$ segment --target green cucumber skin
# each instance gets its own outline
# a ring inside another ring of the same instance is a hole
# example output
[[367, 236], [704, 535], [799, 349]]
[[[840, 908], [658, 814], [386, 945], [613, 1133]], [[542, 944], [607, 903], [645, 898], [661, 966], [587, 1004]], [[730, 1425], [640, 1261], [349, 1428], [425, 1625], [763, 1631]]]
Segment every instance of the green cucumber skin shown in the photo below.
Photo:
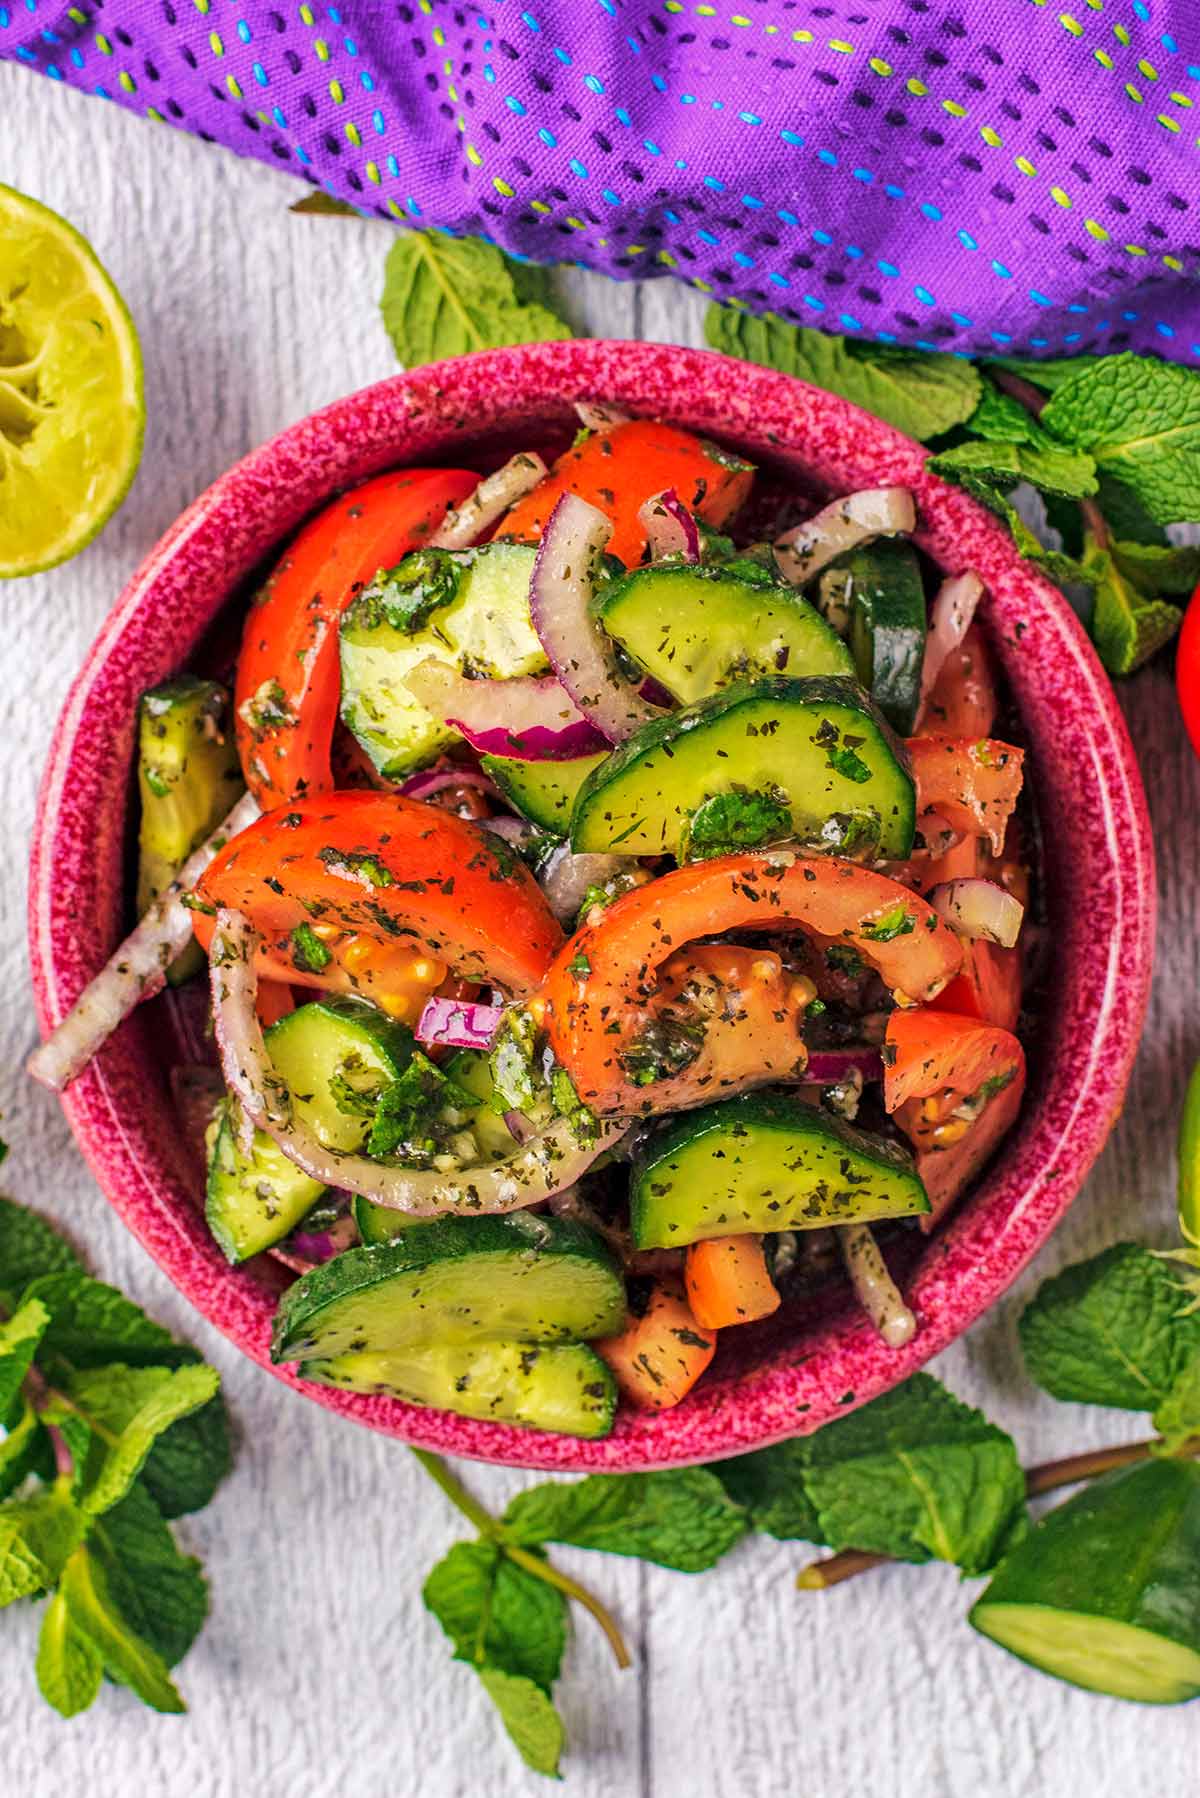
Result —
[[549, 666], [529, 616], [528, 591], [536, 549], [528, 545], [494, 544], [455, 555], [464, 570], [454, 598], [435, 612], [421, 629], [409, 634], [388, 623], [375, 588], [370, 588], [350, 605], [340, 626], [341, 718], [384, 778], [400, 778], [458, 739], [458, 734], [430, 714], [405, 687], [404, 676], [430, 657], [459, 670], [502, 679], [543, 672]]
[[521, 814], [540, 828], [560, 837], [567, 834], [576, 797], [585, 780], [608, 756], [604, 754], [542, 762], [486, 755], [480, 757], [480, 766]]
[[859, 679], [885, 717], [901, 737], [913, 734], [919, 709], [926, 634], [926, 601], [917, 552], [907, 542], [881, 540], [849, 553], [835, 565], [849, 577], [850, 643]]
[[[885, 720], [853, 681], [835, 676], [793, 680], [775, 678], [736, 683], [703, 700], [643, 726], [610, 754], [582, 785], [572, 816], [571, 843], [576, 852], [668, 853], [679, 846], [691, 814], [714, 793], [775, 787], [784, 790], [800, 840], [815, 838], [824, 822], [836, 813], [880, 822], [879, 856], [903, 860], [911, 853], [915, 824], [915, 794], [906, 752]], [[871, 770], [861, 782], [838, 773], [829, 760], [847, 734], [855, 739], [855, 759]], [[816, 742], [816, 733], [830, 727], [838, 733], [831, 747]]]
[[234, 1266], [278, 1244], [295, 1230], [327, 1189], [304, 1174], [282, 1155], [270, 1137], [256, 1130], [249, 1158], [237, 1144], [233, 1101], [221, 1102], [214, 1123], [206, 1179], [205, 1217], [210, 1230], [227, 1260]]
[[[357, 1055], [365, 1069], [384, 1082], [398, 1078], [410, 1062], [416, 1041], [409, 1029], [372, 1005], [351, 995], [337, 995], [311, 1001], [281, 1018], [263, 1034], [269, 1056], [289, 1086], [295, 1108], [329, 1146], [349, 1152], [361, 1149], [370, 1131], [370, 1117], [341, 1113], [334, 1100], [330, 1080], [346, 1066], [346, 1053]], [[297, 1073], [304, 1068], [303, 1080], [297, 1081]]]
[[[137, 909], [142, 916], [196, 847], [213, 832], [245, 789], [231, 723], [229, 692], [217, 682], [183, 674], [141, 694], [138, 715], [138, 777], [140, 804]], [[200, 945], [191, 942], [168, 968], [167, 981], [176, 986], [200, 972], [206, 964]]]
[[347, 1390], [377, 1394], [478, 1419], [595, 1440], [611, 1433], [618, 1398], [615, 1381], [607, 1365], [587, 1345], [577, 1342], [533, 1344], [502, 1341], [456, 1349], [439, 1346], [403, 1357], [351, 1352], [331, 1360], [301, 1363], [300, 1377]]
[[1197, 1688], [1200, 1692], [1200, 1465], [1179, 1459], [1157, 1458], [1102, 1476], [1050, 1514], [1010, 1552], [968, 1616], [973, 1626], [995, 1640], [987, 1622], [1011, 1605], [1044, 1609], [1049, 1623], [1055, 1613], [1067, 1612], [1138, 1629], [1179, 1646], [1196, 1657]]
[[[507, 1338], [538, 1341], [602, 1337], [621, 1329], [625, 1316], [624, 1282], [619, 1265], [602, 1239], [571, 1221], [517, 1216], [437, 1219], [385, 1243], [351, 1249], [305, 1275], [286, 1292], [276, 1313], [272, 1360], [327, 1359], [352, 1350], [403, 1351], [436, 1343], [458, 1344]], [[517, 1320], [505, 1321], [506, 1302]]]
[[1182, 1233], [1189, 1244], [1200, 1247], [1200, 1062], [1190, 1076], [1180, 1120], [1178, 1156], [1178, 1215]]
[[[637, 1249], [677, 1247], [723, 1234], [775, 1232], [928, 1213], [929, 1201], [909, 1155], [893, 1143], [871, 1136], [800, 1101], [783, 1095], [749, 1094], [681, 1115], [635, 1162], [631, 1187], [631, 1231]], [[781, 1176], [800, 1175], [781, 1191]]]
[[736, 679], [785, 673], [789, 676], [854, 675], [854, 662], [845, 645], [812, 605], [790, 587], [771, 579], [760, 585], [714, 565], [668, 565], [635, 570], [603, 589], [597, 615], [602, 625], [667, 692], [686, 705]]

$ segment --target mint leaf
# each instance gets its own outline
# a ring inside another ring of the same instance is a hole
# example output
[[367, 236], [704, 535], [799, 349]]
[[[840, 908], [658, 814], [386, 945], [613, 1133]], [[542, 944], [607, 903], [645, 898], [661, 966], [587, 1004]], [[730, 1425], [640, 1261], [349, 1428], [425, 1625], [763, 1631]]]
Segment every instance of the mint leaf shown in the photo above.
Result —
[[1168, 1397], [1190, 1360], [1200, 1351], [1200, 1313], [1182, 1315], [1180, 1286], [1166, 1264], [1140, 1245], [1124, 1241], [1044, 1282], [1021, 1316], [1018, 1330], [1030, 1377], [1056, 1398], [1140, 1411], [1155, 1411]]
[[1053, 446], [1044, 447], [1026, 442], [1002, 442], [970, 441], [931, 457], [928, 465], [934, 472], [957, 481], [963, 473], [985, 478], [989, 483], [1004, 488], [1026, 481], [1038, 488], [1064, 497], [1076, 498], [1093, 495], [1097, 492], [1096, 466], [1091, 457]]
[[170, 1519], [205, 1508], [233, 1464], [228, 1412], [220, 1391], [209, 1402], [170, 1426], [155, 1442], [139, 1476], [139, 1484], [147, 1489], [163, 1517]]
[[[536, 341], [570, 339], [572, 329], [544, 305], [523, 300], [514, 280], [513, 264], [494, 246], [474, 237], [453, 238], [440, 232], [405, 230], [398, 235], [387, 257], [381, 305], [385, 327], [402, 364], [411, 367], [481, 349]], [[528, 282], [522, 281], [522, 292], [528, 293]]]
[[898, 1388], [814, 1434], [725, 1464], [720, 1470], [728, 1491], [750, 1506], [756, 1525], [776, 1535], [798, 1536], [839, 1549], [854, 1547], [917, 1563], [940, 1558], [974, 1574], [991, 1567], [1024, 1524], [1024, 1480], [1011, 1439], [977, 1411], [959, 1401], [929, 1375], [918, 1374]]
[[187, 1708], [171, 1680], [162, 1656], [129, 1627], [113, 1599], [105, 1571], [86, 1545], [79, 1545], [69, 1559], [62, 1573], [60, 1590], [71, 1624], [89, 1643], [102, 1660], [106, 1672], [115, 1680], [129, 1687], [145, 1704], [162, 1713], [181, 1713]]
[[565, 1741], [563, 1724], [550, 1698], [535, 1682], [494, 1667], [484, 1666], [479, 1669], [479, 1677], [500, 1714], [506, 1730], [527, 1765], [536, 1772], [551, 1777], [559, 1777], [559, 1765]]
[[1182, 546], [1150, 544], [1130, 540], [1113, 542], [1110, 547], [1112, 557], [1121, 575], [1148, 595], [1164, 593], [1183, 596], [1189, 595], [1200, 581], [1200, 546]]
[[1002, 491], [987, 479], [964, 470], [957, 476], [960, 485], [1006, 524], [1020, 553], [1038, 565], [1048, 578], [1061, 586], [1085, 584], [1083, 568], [1071, 555], [1051, 549], [1043, 544]]
[[1007, 393], [985, 380], [979, 404], [967, 422], [967, 429], [976, 435], [993, 442], [1031, 445], [1045, 447], [1050, 441], [1026, 407]]
[[114, 1360], [145, 1365], [154, 1362], [169, 1366], [196, 1359], [195, 1352], [177, 1345], [170, 1334], [114, 1288], [81, 1273], [67, 1271], [35, 1279], [26, 1291], [26, 1298], [38, 1298], [50, 1312], [51, 1321], [38, 1350], [37, 1362], [44, 1366], [57, 1357], [83, 1368], [95, 1367]]
[[567, 1604], [561, 1592], [517, 1566], [494, 1543], [483, 1541], [456, 1544], [430, 1573], [423, 1587], [423, 1600], [454, 1645], [455, 1657], [479, 1669], [486, 1665], [529, 1680], [549, 1692], [559, 1673], [566, 1637]]
[[1183, 1366], [1166, 1396], [1157, 1407], [1152, 1418], [1153, 1427], [1164, 1440], [1164, 1453], [1175, 1453], [1192, 1437], [1200, 1434], [1200, 1354], [1195, 1354]]
[[808, 1449], [807, 1438], [799, 1438], [715, 1464], [712, 1470], [731, 1498], [748, 1511], [754, 1529], [783, 1540], [798, 1539], [822, 1546], [827, 1540], [805, 1483]]
[[174, 1369], [133, 1368], [117, 1365], [96, 1369], [73, 1377], [68, 1386], [71, 1399], [96, 1433], [109, 1446], [98, 1466], [93, 1466], [95, 1455], [89, 1457], [88, 1474], [82, 1501], [86, 1513], [96, 1517], [125, 1497], [157, 1438], [179, 1419], [209, 1402], [220, 1386], [216, 1369], [200, 1364]]
[[1084, 358], [1055, 359], [1039, 361], [1003, 358], [988, 358], [985, 368], [996, 367], [1003, 368], [1020, 375], [1045, 391], [1054, 392], [1078, 373]]
[[43, 1616], [36, 1658], [36, 1673], [40, 1691], [49, 1704], [64, 1718], [69, 1718], [87, 1709], [98, 1695], [103, 1677], [103, 1659], [86, 1635], [74, 1624], [66, 1601], [60, 1593], [52, 1596]]
[[302, 215], [362, 217], [358, 209], [346, 201], [331, 195], [321, 190], [313, 190], [291, 204], [288, 208], [289, 212]]
[[1200, 382], [1191, 370], [1128, 353], [1082, 361], [1077, 372], [1052, 395], [1042, 414], [1042, 425], [1061, 441], [1093, 456], [1100, 470], [1128, 486], [1154, 521], [1161, 524], [1200, 518]]
[[1149, 514], [1136, 495], [1122, 481], [1110, 478], [1102, 472], [1099, 481], [1099, 506], [1112, 534], [1121, 539], [1147, 545], [1165, 546], [1168, 540], [1165, 530]]
[[0, 1324], [0, 1415], [6, 1414], [17, 1398], [23, 1381], [33, 1361], [35, 1351], [49, 1323], [49, 1312], [37, 1299], [31, 1299], [24, 1302], [11, 1318]]
[[27, 1475], [35, 1471], [45, 1478], [53, 1477], [53, 1457], [38, 1415], [31, 1401], [23, 1399], [12, 1414], [0, 1445], [0, 1501], [19, 1487]]
[[705, 337], [713, 349], [808, 381], [843, 397], [921, 441], [936, 437], [969, 419], [983, 393], [979, 373], [969, 362], [939, 353], [894, 350], [790, 325], [771, 313], [755, 315], [737, 308], [710, 304], [705, 315]]
[[26, 1499], [12, 1500], [0, 1507], [0, 1607], [48, 1588], [56, 1582], [66, 1561], [83, 1538], [87, 1523], [71, 1496], [66, 1480], [59, 1480]]
[[1133, 672], [1175, 635], [1183, 616], [1179, 608], [1148, 596], [1122, 573], [1113, 553], [1100, 547], [1090, 532], [1085, 534], [1083, 571], [1095, 595], [1090, 631], [1100, 658], [1108, 672], [1119, 677]]
[[0, 1197], [0, 1306], [9, 1311], [15, 1310], [22, 1294], [29, 1283], [41, 1276], [81, 1268], [78, 1258], [63, 1237], [43, 1218], [8, 1199]]
[[539, 1485], [515, 1496], [502, 1517], [505, 1535], [526, 1546], [552, 1542], [636, 1557], [683, 1572], [698, 1572], [712, 1566], [748, 1532], [746, 1512], [729, 1498], [716, 1474], [702, 1467], [661, 1472], [590, 1476], [576, 1483]]
[[168, 1666], [174, 1666], [183, 1658], [203, 1626], [208, 1612], [208, 1587], [197, 1559], [183, 1555], [153, 1501], [137, 1480], [125, 1498], [93, 1523], [88, 1538], [89, 1552], [102, 1563], [113, 1601], [127, 1626], [158, 1652]]

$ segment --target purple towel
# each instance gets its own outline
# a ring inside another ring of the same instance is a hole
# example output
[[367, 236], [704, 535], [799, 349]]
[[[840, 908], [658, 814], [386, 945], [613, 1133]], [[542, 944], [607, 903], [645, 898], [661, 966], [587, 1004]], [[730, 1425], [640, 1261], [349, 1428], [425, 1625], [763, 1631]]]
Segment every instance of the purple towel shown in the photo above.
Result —
[[439, 0], [265, 5], [253, 0], [2, 0], [0, 53], [99, 96], [292, 171], [363, 208], [413, 224], [487, 236], [514, 253], [543, 262], [571, 260], [624, 279], [669, 273], [715, 296], [833, 331], [951, 351], [1055, 355], [1130, 347], [1200, 361], [1200, 0], [854, 0], [838, 5], [789, 0], [503, 0], [484, 11]]

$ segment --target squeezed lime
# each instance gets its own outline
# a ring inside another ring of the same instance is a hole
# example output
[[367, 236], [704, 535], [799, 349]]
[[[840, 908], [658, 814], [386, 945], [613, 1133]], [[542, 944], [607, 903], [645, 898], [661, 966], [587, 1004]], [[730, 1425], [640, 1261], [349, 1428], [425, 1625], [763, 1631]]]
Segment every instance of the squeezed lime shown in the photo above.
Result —
[[94, 537], [124, 498], [139, 463], [144, 429], [142, 360], [135, 328], [122, 298], [86, 240], [67, 221], [37, 202], [0, 183], [0, 579], [46, 570], [76, 553]]

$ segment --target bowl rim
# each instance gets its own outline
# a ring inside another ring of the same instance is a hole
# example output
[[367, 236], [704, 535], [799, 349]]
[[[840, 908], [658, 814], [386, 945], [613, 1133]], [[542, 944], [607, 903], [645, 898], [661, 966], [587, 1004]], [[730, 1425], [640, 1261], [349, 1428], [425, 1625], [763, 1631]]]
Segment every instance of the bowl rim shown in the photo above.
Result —
[[487, 351], [402, 374], [352, 393], [287, 428], [234, 464], [195, 500], [150, 552], [107, 615], [59, 716], [39, 794], [30, 865], [29, 938], [38, 1015], [43, 1032], [59, 1020], [116, 943], [120, 921], [122, 844], [132, 731], [131, 696], [180, 666], [206, 624], [260, 558], [338, 488], [406, 459], [443, 462], [492, 431], [568, 416], [575, 399], [602, 400], [751, 445], [832, 492], [895, 483], [912, 488], [920, 511], [916, 542], [941, 565], [961, 567], [965, 544], [988, 589], [982, 615], [1029, 733], [1051, 871], [1073, 897], [1057, 924], [1062, 991], [1049, 1025], [1045, 1078], [973, 1196], [930, 1241], [908, 1293], [922, 1326], [906, 1349], [886, 1350], [859, 1314], [835, 1316], [752, 1370], [702, 1387], [669, 1413], [622, 1413], [613, 1435], [591, 1443], [311, 1385], [268, 1360], [271, 1296], [252, 1274], [226, 1265], [186, 1190], [195, 1178], [146, 1084], [138, 1019], [128, 1020], [61, 1100], [74, 1134], [109, 1201], [183, 1294], [253, 1360], [327, 1408], [422, 1447], [505, 1464], [563, 1471], [628, 1470], [717, 1459], [809, 1431], [898, 1383], [947, 1346], [1008, 1288], [1060, 1221], [1118, 1116], [1141, 1030], [1153, 960], [1156, 882], [1149, 823], [1137, 762], [1108, 678], [1063, 596], [1019, 556], [1005, 527], [973, 500], [926, 469], [924, 448], [840, 398], [790, 377], [705, 351], [638, 342], [586, 340]]

